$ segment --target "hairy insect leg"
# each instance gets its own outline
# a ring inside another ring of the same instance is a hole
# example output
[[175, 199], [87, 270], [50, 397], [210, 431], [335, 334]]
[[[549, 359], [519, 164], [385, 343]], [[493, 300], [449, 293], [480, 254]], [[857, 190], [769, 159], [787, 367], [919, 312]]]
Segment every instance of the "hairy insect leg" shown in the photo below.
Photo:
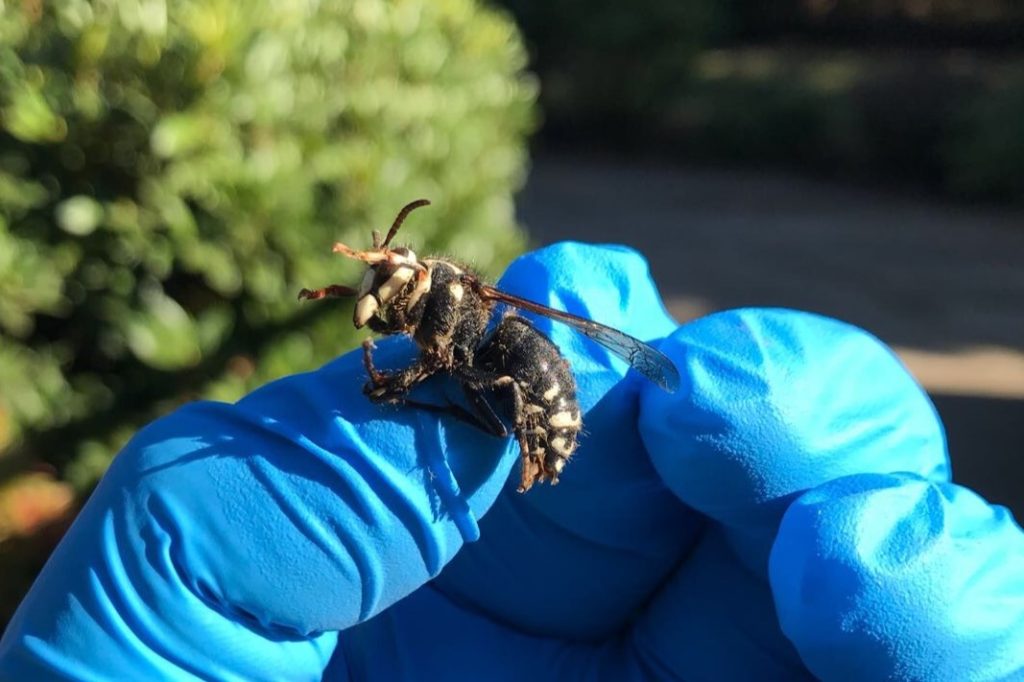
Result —
[[342, 285], [330, 285], [320, 289], [309, 289], [303, 288], [298, 295], [298, 300], [316, 300], [331, 297], [340, 298], [353, 296], [356, 292], [353, 288]]
[[463, 391], [475, 412], [475, 416], [478, 420], [479, 428], [492, 435], [503, 437], [508, 436], [508, 430], [495, 411], [482, 390], [474, 386], [463, 384]]
[[516, 491], [523, 493], [530, 489], [533, 484], [544, 479], [545, 473], [543, 465], [543, 451], [531, 447], [530, 438], [530, 419], [527, 413], [527, 405], [522, 390], [512, 377], [504, 376], [496, 380], [493, 385], [495, 389], [504, 389], [510, 391], [512, 397], [515, 420], [514, 430], [517, 441], [520, 447], [521, 461], [521, 483]]
[[517, 491], [524, 492], [530, 489], [534, 483], [544, 480], [547, 475], [543, 461], [543, 450], [538, 447], [531, 447], [531, 435], [536, 440], [534, 417], [528, 413], [527, 404], [522, 389], [512, 376], [502, 375], [469, 365], [459, 367], [456, 373], [468, 386], [468, 390], [475, 390], [479, 395], [479, 399], [484, 401], [484, 405], [478, 404], [476, 399], [468, 393], [471, 402], [478, 411], [486, 409], [495, 420], [500, 421], [482, 394], [482, 390], [507, 391], [511, 397], [513, 405], [515, 437], [520, 447], [521, 461], [521, 483]]
[[[512, 377], [492, 371], [468, 365], [461, 365], [455, 371], [456, 377], [462, 381], [463, 390], [466, 396], [478, 417], [489, 425], [488, 432], [501, 437], [507, 436], [509, 432], [487, 398], [486, 391], [491, 390], [495, 391], [508, 390], [513, 392], [512, 398], [515, 406], [523, 402], [521, 390]], [[518, 415], [519, 409], [515, 408]]]
[[468, 410], [454, 403], [449, 403], [446, 405], [437, 405], [408, 399], [404, 399], [400, 401], [402, 405], [438, 414], [442, 414], [451, 416], [458, 420], [475, 427], [487, 433], [494, 435], [507, 435], [507, 432], [500, 434], [495, 434], [489, 426], [480, 418]]
[[401, 402], [412, 388], [434, 374], [437, 370], [420, 359], [404, 370], [392, 373], [381, 372], [376, 369], [372, 356], [372, 352], [376, 347], [372, 339], [367, 338], [363, 343], [363, 362], [370, 380], [363, 386], [363, 392], [372, 402]]
[[372, 353], [376, 348], [375, 344], [371, 338], [366, 338], [362, 344], [363, 352], [363, 363], [372, 384], [376, 387], [380, 387], [386, 385], [388, 380], [388, 375], [377, 370], [373, 361]]

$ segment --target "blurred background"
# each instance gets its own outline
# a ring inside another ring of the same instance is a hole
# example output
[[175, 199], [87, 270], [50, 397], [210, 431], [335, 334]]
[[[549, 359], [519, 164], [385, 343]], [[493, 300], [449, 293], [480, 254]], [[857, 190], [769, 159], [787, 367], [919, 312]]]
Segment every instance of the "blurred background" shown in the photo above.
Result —
[[955, 478], [1024, 517], [1024, 99], [1024, 7], [1011, 0], [789, 0], [773, 3], [701, 0], [592, 0], [479, 2], [471, 0], [105, 0], [0, 0], [0, 625], [6, 619], [115, 452], [142, 424], [190, 399], [233, 400], [274, 377], [316, 367], [357, 342], [346, 306], [300, 306], [294, 299], [300, 287], [355, 280], [357, 268], [329, 253], [333, 240], [363, 244], [411, 198], [429, 196], [435, 205], [411, 219], [418, 250], [456, 253], [491, 276], [526, 248], [563, 239], [629, 243], [646, 254], [673, 313], [682, 321], [735, 305], [790, 306], [821, 312], [864, 326], [890, 344], [929, 391], [947, 426]]

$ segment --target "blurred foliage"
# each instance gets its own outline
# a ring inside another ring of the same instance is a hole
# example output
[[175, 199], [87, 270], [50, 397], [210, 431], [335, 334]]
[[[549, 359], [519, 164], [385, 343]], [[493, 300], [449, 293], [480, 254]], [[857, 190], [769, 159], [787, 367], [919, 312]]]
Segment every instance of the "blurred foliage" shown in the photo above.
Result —
[[75, 491], [71, 485], [55, 478], [52, 468], [36, 465], [33, 470], [20, 472], [0, 481], [0, 573], [5, 577], [0, 583], [0, 632], [11, 616], [31, 582], [78, 511]]
[[970, 199], [1024, 200], [1024, 59], [982, 57], [965, 53], [926, 53], [914, 55], [903, 52], [777, 48], [737, 48], [708, 51], [697, 60], [690, 83], [678, 92], [676, 100], [636, 129], [640, 134], [694, 158], [719, 161], [768, 162], [814, 168], [820, 172], [900, 183], [923, 184]]
[[1024, 7], [1016, 0], [782, 0], [770, 3], [736, 3], [734, 7], [740, 22], [755, 31], [771, 30], [785, 27], [789, 29], [814, 26], [829, 22], [858, 22], [864, 25], [870, 23], [876, 26], [888, 20], [912, 20], [922, 24], [963, 26], [1024, 20]]
[[[887, 183], [923, 185], [969, 198], [1024, 199], [1020, 169], [1024, 139], [1021, 81], [1006, 77], [1024, 66], [1019, 39], [1024, 10], [1008, 0], [789, 0], [779, 3], [716, 3], [705, 0], [644, 0], [638, 4], [575, 0], [551, 4], [536, 0], [499, 0], [519, 20], [543, 85], [544, 143], [668, 155], [675, 160], [774, 164]], [[988, 41], [1009, 48], [1003, 51], [966, 49], [957, 45], [986, 45]]]
[[26, 472], [0, 484], [0, 537], [6, 538], [17, 537], [29, 537], [50, 523], [65, 516], [72, 506], [74, 499], [74, 492], [68, 484], [54, 480], [52, 476], [42, 472]]
[[693, 59], [713, 36], [723, 31], [723, 23], [728, 16], [721, 3], [710, 0], [640, 0], [630, 3], [607, 0], [565, 0], [559, 3], [540, 0], [499, 0], [515, 17], [528, 41], [533, 65], [543, 84], [541, 96], [547, 125], [561, 127], [583, 125], [622, 118], [657, 109], [685, 82]]
[[837, 174], [868, 174], [879, 178], [939, 181], [942, 175], [940, 148], [958, 104], [947, 97], [949, 90], [964, 92], [970, 79], [952, 74], [947, 67], [931, 58], [894, 60], [889, 54], [858, 51], [766, 47], [710, 50], [698, 58], [691, 80], [651, 128], [671, 139], [676, 146], [693, 157], [723, 160], [770, 162], [797, 165]]
[[512, 195], [524, 178], [525, 138], [533, 124], [536, 84], [523, 72], [527, 56], [511, 20], [471, 0], [314, 0], [280, 3], [269, 0], [84, 0], [0, 2], [0, 451], [4, 477], [38, 459], [53, 463], [61, 476], [83, 491], [102, 473], [114, 451], [145, 421], [183, 401], [200, 397], [232, 400], [271, 378], [316, 366], [355, 344], [348, 305], [341, 303], [299, 306], [295, 296], [300, 287], [354, 280], [360, 268], [330, 253], [333, 240], [368, 245], [371, 227], [386, 227], [403, 203], [425, 195], [435, 205], [415, 214], [403, 234], [421, 250], [452, 251], [492, 273], [523, 245], [514, 223]]
[[763, 52], [742, 55], [729, 51], [709, 51], [699, 59], [690, 82], [676, 94], [674, 101], [660, 112], [657, 126], [638, 129], [637, 135], [665, 136], [691, 158], [753, 162], [780, 160], [811, 163], [862, 154], [863, 150], [857, 139], [859, 120], [851, 115], [852, 105], [848, 91], [816, 87], [813, 73], [800, 71], [796, 64], [782, 67]]
[[953, 134], [943, 150], [949, 170], [948, 183], [953, 190], [963, 195], [1024, 201], [1024, 77], [1019, 77], [1010, 82], [990, 89], [965, 103], [954, 123]]

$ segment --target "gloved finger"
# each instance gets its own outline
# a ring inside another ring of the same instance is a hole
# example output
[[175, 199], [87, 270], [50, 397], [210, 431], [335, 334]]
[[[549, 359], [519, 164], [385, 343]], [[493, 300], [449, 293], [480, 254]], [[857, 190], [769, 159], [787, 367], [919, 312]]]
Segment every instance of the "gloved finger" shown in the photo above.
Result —
[[[554, 341], [568, 359], [577, 380], [583, 427], [579, 448], [565, 469], [557, 486], [538, 485], [525, 494], [510, 493], [501, 497], [481, 524], [482, 540], [462, 552], [433, 584], [454, 600], [528, 632], [588, 639], [620, 630], [671, 571], [690, 546], [701, 521], [671, 494], [652, 467], [636, 428], [638, 391], [649, 382], [611, 352], [565, 325], [534, 316], [537, 327]], [[652, 343], [677, 327], [666, 313], [645, 261], [634, 251], [621, 247], [561, 243], [524, 256], [511, 265], [499, 286], [510, 293], [595, 320]]]
[[1024, 680], [1024, 534], [1005, 508], [992, 506], [973, 492], [955, 485], [930, 481], [908, 474], [851, 476], [816, 488], [797, 499], [785, 515], [770, 560], [770, 578], [781, 625], [812, 672], [823, 680]]
[[[802, 496], [785, 518], [771, 564], [775, 601], [767, 583], [738, 564], [721, 528], [712, 528], [627, 633], [591, 643], [530, 636], [445, 599], [429, 586], [380, 616], [344, 634], [332, 668], [355, 679], [597, 679], [778, 680], [950, 679], [1015, 680], [1024, 670], [1023, 536], [1003, 509], [992, 508], [967, 490], [906, 475], [861, 475], [828, 484]], [[775, 603], [784, 625], [790, 642], [779, 627]]]
[[405, 682], [444, 680], [486, 680], [490, 682], [530, 680], [537, 682], [568, 680], [585, 680], [597, 682], [639, 682], [652, 679], [640, 660], [630, 654], [628, 643], [619, 637], [605, 642], [582, 642], [532, 635], [455, 603], [429, 585], [379, 616], [341, 634], [336, 654], [323, 680], [401, 680]]
[[326, 673], [324, 680], [534, 680], [603, 680], [619, 682], [659, 679], [724, 682], [732, 680], [796, 681], [814, 679], [778, 627], [767, 583], [744, 570], [735, 560], [718, 530], [701, 540], [680, 570], [655, 596], [652, 605], [640, 615], [635, 626], [593, 642], [525, 634], [519, 627], [488, 618], [476, 609], [450, 601], [430, 584], [377, 617], [341, 634], [336, 655]]
[[710, 316], [682, 327], [660, 346], [676, 362], [682, 374], [683, 389], [672, 395], [645, 387], [641, 395], [640, 431], [654, 464], [664, 481], [684, 502], [725, 526], [731, 542], [748, 567], [764, 575], [768, 554], [780, 519], [790, 501], [799, 493], [840, 476], [864, 472], [910, 471], [937, 481], [948, 480], [949, 471], [943, 430], [931, 402], [889, 349], [868, 333], [849, 325], [809, 313], [776, 309], [740, 309]]
[[[223, 679], [317, 679], [329, 658], [336, 631], [366, 620], [437, 575], [473, 531], [475, 521], [500, 493], [516, 455], [510, 443], [433, 413], [371, 404], [362, 393], [365, 374], [357, 351], [315, 372], [276, 381], [233, 405], [206, 402], [189, 405], [143, 429], [119, 455], [31, 591], [7, 631], [0, 652], [0, 670], [13, 680], [64, 675], [69, 678], [176, 679], [188, 674]], [[408, 361], [408, 346], [381, 343], [379, 364], [386, 368]]]
[[763, 577], [746, 569], [738, 560], [721, 526], [711, 526], [676, 572], [652, 598], [649, 605], [638, 618], [629, 636], [637, 656], [664, 679], [684, 679], [690, 682], [724, 682], [748, 680], [790, 682], [814, 679], [779, 626], [769, 585]]

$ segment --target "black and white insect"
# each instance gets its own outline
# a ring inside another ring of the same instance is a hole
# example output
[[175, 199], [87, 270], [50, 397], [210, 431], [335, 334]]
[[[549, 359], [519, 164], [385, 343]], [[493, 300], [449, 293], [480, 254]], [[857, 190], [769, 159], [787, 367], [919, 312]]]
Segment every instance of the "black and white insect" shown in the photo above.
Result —
[[[510, 435], [505, 420], [510, 422], [521, 451], [521, 493], [537, 482], [547, 480], [554, 484], [577, 447], [582, 421], [572, 369], [555, 344], [511, 308], [522, 309], [562, 322], [606, 347], [665, 390], [675, 391], [680, 375], [670, 359], [644, 342], [608, 326], [508, 294], [485, 283], [465, 265], [440, 257], [419, 259], [410, 248], [388, 246], [410, 212], [431, 202], [421, 198], [402, 208], [384, 239], [374, 230], [372, 250], [359, 251], [337, 242], [333, 251], [369, 265], [357, 289], [339, 284], [315, 290], [303, 289], [298, 298], [355, 297], [354, 324], [384, 335], [406, 334], [412, 337], [421, 352], [411, 366], [396, 372], [381, 372], [374, 367], [372, 338], [363, 342], [364, 362], [369, 378], [363, 390], [372, 402], [396, 403], [449, 414], [498, 437]], [[470, 410], [451, 402], [443, 407], [412, 400], [408, 395], [414, 387], [436, 373], [447, 373], [462, 386]], [[511, 307], [492, 328], [487, 329], [498, 303]]]

